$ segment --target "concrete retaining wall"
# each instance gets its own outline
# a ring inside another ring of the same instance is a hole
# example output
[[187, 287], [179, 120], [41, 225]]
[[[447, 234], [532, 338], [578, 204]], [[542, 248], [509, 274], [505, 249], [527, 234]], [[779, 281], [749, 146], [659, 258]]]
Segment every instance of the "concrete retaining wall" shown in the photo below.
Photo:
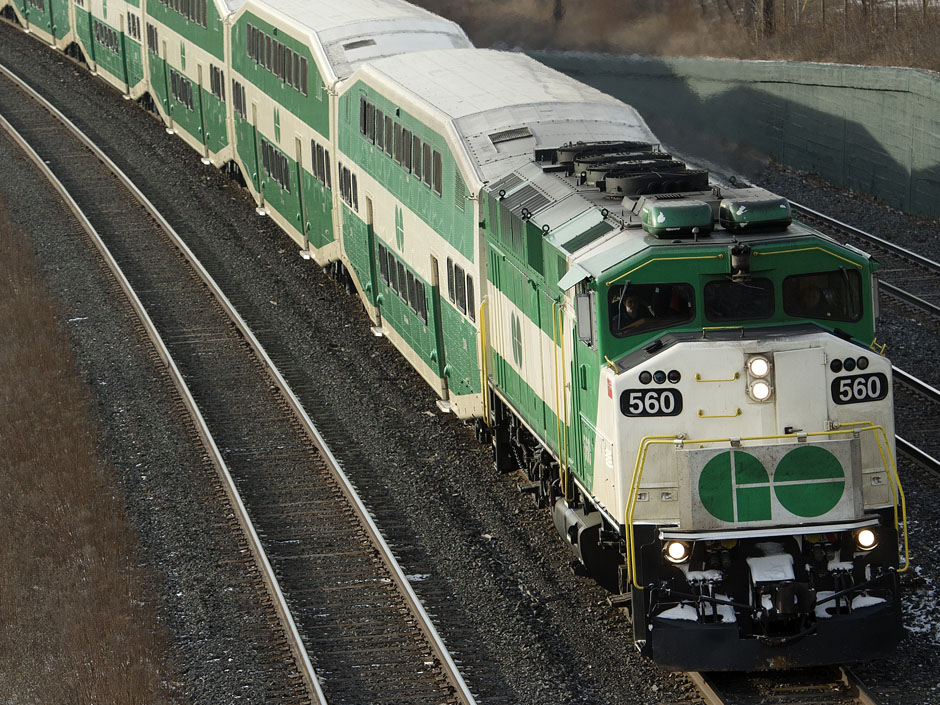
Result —
[[877, 197], [905, 211], [940, 217], [940, 77], [914, 70], [821, 64], [700, 59], [661, 59], [547, 52], [532, 52], [535, 58], [636, 107], [663, 141], [692, 154], [726, 161], [730, 149], [739, 156], [748, 149], [796, 169], [818, 173], [831, 182]]

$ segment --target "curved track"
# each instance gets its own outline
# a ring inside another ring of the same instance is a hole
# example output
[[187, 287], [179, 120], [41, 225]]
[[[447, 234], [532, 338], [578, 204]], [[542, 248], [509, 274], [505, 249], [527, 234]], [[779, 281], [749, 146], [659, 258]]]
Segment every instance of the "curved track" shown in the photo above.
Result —
[[940, 320], [940, 264], [917, 253], [795, 202], [791, 202], [794, 216], [801, 221], [819, 228], [830, 235], [869, 252], [883, 265], [879, 273], [881, 291]]
[[[879, 281], [880, 292], [905, 307], [925, 314], [940, 323], [940, 263], [795, 202], [791, 202], [794, 214], [800, 220], [819, 228], [834, 237], [871, 252], [882, 264]], [[940, 476], [940, 442], [935, 431], [936, 420], [940, 415], [940, 391], [895, 366], [894, 371], [896, 396], [910, 399], [916, 404], [926, 404], [934, 409], [933, 413], [919, 415], [913, 422], [905, 423], [904, 434], [897, 436], [897, 448], [934, 474]]]
[[[179, 388], [194, 418], [204, 423], [201, 437], [216, 461], [235, 509], [257, 557], [282, 620], [294, 662], [301, 665], [308, 702], [475, 702], [470, 692], [398, 564], [322, 438], [247, 325], [165, 221], [117, 168], [64, 118], [36, 120], [38, 103], [51, 115], [56, 111], [0, 68], [0, 111], [37, 151], [36, 163], [45, 165], [82, 206], [89, 228], [101, 234], [101, 251], [109, 251], [127, 283], [125, 290], [165, 344], [160, 357], [177, 375]], [[296, 701], [296, 684], [285, 683], [285, 700]], [[319, 676], [311, 669], [307, 651], [314, 654]], [[291, 612], [302, 626], [296, 629]]]
[[771, 674], [757, 674], [745, 676], [738, 674], [713, 674], [691, 673], [687, 674], [697, 690], [700, 701], [707, 705], [795, 705], [878, 705], [878, 702], [856, 676], [849, 669], [842, 667], [807, 669], [791, 672], [784, 678]]

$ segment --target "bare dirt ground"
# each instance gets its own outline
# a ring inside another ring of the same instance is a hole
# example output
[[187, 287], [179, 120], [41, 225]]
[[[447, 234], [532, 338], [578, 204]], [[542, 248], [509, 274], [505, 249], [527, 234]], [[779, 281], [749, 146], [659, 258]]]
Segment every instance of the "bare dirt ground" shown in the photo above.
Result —
[[111, 703], [159, 705], [166, 702], [166, 639], [156, 619], [152, 583], [138, 568], [136, 534], [125, 519], [122, 497], [112, 469], [99, 462], [91, 392], [77, 370], [74, 352], [54, 298], [42, 287], [32, 249], [0, 199], [0, 367], [0, 555], [0, 690], [6, 703]]
[[[664, 56], [698, 56], [811, 61], [914, 67], [940, 71], [940, 1], [924, 0], [736, 0], [494, 0], [410, 0], [415, 3], [460, 23], [477, 46], [507, 45], [511, 47], [537, 48]], [[755, 9], [762, 1], [773, 6], [770, 32]]]

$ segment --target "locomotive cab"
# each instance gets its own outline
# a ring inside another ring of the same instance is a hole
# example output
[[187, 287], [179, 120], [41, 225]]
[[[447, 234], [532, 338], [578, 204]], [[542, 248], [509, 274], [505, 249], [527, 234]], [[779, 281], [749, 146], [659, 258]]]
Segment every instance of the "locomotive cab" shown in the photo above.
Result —
[[619, 585], [630, 600], [637, 646], [661, 664], [684, 670], [749, 670], [872, 658], [892, 649], [902, 636], [897, 573], [908, 565], [899, 544], [899, 523], [903, 525], [902, 495], [894, 465], [894, 436], [890, 362], [866, 344], [874, 338], [873, 260], [801, 226], [742, 236], [729, 220], [705, 237], [667, 241], [652, 233], [615, 267], [586, 267], [573, 295], [578, 316], [573, 397], [580, 442], [571, 459], [572, 486], [556, 506], [556, 522], [587, 566], [609, 576], [615, 561], [610, 536], [620, 534]]

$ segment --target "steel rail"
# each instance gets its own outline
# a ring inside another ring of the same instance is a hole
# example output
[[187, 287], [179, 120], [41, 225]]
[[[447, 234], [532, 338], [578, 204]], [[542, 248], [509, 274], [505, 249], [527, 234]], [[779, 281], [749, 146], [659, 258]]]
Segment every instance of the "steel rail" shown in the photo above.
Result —
[[690, 679], [702, 698], [706, 705], [726, 705], [725, 700], [721, 698], [717, 691], [713, 687], [710, 682], [704, 674], [700, 672], [687, 672], [686, 674]]
[[[844, 684], [850, 691], [847, 695], [854, 701], [855, 705], [880, 705], [878, 701], [859, 678], [848, 668], [844, 666], [839, 666], [839, 680], [834, 682]], [[713, 686], [706, 674], [698, 672], [688, 672], [684, 674], [691, 680], [701, 699], [706, 705], [726, 705], [727, 702]], [[785, 695], [785, 702], [795, 702], [790, 695]], [[824, 702], [833, 702], [827, 698]], [[812, 702], [818, 701], [815, 698]]]
[[940, 274], [940, 263], [930, 259], [910, 250], [853, 226], [826, 215], [809, 207], [790, 200], [791, 207], [797, 211], [805, 213], [832, 226], [845, 230], [858, 237], [873, 243], [897, 255], [914, 262], [935, 273]]
[[850, 687], [855, 689], [856, 693], [856, 698], [859, 705], [879, 705], [879, 703], [864, 684], [853, 671], [844, 666], [840, 668], [842, 676], [842, 681]]
[[930, 385], [916, 377], [893, 365], [892, 371], [895, 378], [903, 384], [909, 387], [916, 392], [930, 399], [934, 402], [940, 404], [940, 390]]
[[[379, 550], [383, 562], [391, 573], [403, 596], [415, 615], [433, 651], [444, 667], [448, 679], [463, 704], [475, 705], [476, 701], [434, 625], [394, 555], [348, 477], [296, 396], [250, 328], [208, 272], [165, 218], [112, 160], [65, 116], [21, 79], [0, 63], [0, 71], [18, 85], [75, 134], [138, 199], [185, 257], [252, 348], [302, 425], [309, 439], [323, 455], [344, 494]], [[309, 665], [310, 661], [298, 634], [297, 638], [304, 663]], [[310, 665], [311, 680], [322, 697], [318, 680]], [[288, 609], [292, 633], [298, 633]], [[277, 595], [283, 599], [278, 586]]]
[[878, 284], [879, 289], [887, 294], [915, 307], [923, 310], [935, 317], [940, 318], [940, 307], [917, 296], [909, 292], [883, 280], [879, 279]]
[[895, 436], [897, 449], [905, 454], [916, 462], [922, 465], [931, 474], [940, 478], [940, 461], [905, 439], [897, 435]]

